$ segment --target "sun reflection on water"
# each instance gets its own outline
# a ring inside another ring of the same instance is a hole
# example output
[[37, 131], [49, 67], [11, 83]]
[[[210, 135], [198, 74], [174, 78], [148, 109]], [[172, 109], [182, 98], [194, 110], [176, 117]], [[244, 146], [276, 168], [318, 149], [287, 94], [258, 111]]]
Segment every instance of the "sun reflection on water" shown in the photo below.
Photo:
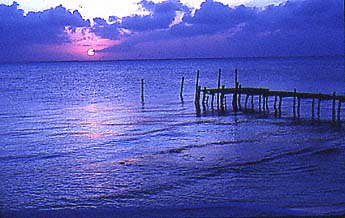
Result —
[[123, 135], [123, 128], [119, 128], [124, 125], [123, 120], [125, 114], [121, 112], [123, 109], [113, 108], [105, 105], [99, 104], [89, 104], [89, 105], [77, 107], [70, 108], [66, 108], [67, 114], [67, 118], [70, 123], [70, 130], [77, 136], [85, 136], [90, 139], [101, 139], [106, 137]]

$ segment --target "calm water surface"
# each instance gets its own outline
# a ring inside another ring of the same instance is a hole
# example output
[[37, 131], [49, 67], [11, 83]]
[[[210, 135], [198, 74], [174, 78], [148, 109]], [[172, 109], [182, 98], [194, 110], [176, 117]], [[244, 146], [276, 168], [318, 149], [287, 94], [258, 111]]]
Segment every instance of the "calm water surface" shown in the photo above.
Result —
[[[243, 85], [290, 91], [295, 87], [299, 91], [345, 94], [344, 58], [234, 59], [143, 61], [44, 63], [0, 65], [0, 207], [7, 209], [59, 209], [88, 207], [142, 207], [179, 205], [183, 206], [225, 204], [233, 202], [249, 202], [262, 205], [314, 212], [318, 214], [345, 213], [345, 130], [334, 127], [327, 121], [331, 116], [331, 102], [322, 102], [321, 116], [324, 121], [314, 126], [310, 121], [311, 101], [302, 100], [302, 120], [299, 124], [292, 120], [291, 100], [283, 100], [283, 117], [278, 119], [272, 115], [233, 113], [229, 105], [226, 115], [208, 111], [196, 116], [193, 100], [194, 96], [195, 71], [200, 69], [201, 86], [216, 87], [218, 67], [222, 69], [222, 83], [232, 87], [234, 69], [238, 68], [240, 81]], [[145, 79], [145, 104], [140, 103], [140, 78]], [[184, 102], [179, 100], [179, 89], [182, 74], [185, 78]], [[345, 121], [345, 108], [343, 104], [341, 118]], [[273, 109], [273, 99], [270, 99], [271, 114]]]

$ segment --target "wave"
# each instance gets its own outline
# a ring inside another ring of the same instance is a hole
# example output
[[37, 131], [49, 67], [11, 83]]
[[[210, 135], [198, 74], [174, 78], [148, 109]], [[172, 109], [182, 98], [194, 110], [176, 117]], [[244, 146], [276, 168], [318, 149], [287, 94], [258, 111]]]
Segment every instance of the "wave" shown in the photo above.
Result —
[[331, 148], [327, 148], [319, 150], [312, 152], [312, 155], [331, 155], [335, 154], [333, 155], [339, 154], [341, 153], [341, 149], [337, 147], [329, 147]]

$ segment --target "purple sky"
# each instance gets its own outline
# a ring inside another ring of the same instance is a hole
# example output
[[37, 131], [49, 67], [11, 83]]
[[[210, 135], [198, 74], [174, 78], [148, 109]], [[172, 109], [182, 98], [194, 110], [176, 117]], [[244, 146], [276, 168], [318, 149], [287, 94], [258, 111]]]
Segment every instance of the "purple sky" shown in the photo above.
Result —
[[[177, 0], [169, 0], [157, 3], [147, 0], [142, 0], [139, 5], [147, 12], [143, 15], [133, 15], [122, 17], [110, 16], [106, 21], [102, 18], [95, 18], [88, 20], [77, 11], [67, 10], [64, 6], [60, 6], [42, 11], [25, 13], [16, 2], [11, 5], [0, 4], [0, 62], [45, 61], [86, 60], [104, 60], [162, 58], [195, 58], [218, 57], [251, 57], [274, 56], [301, 56], [344, 55], [344, 2], [340, 0], [312, 0], [290, 1], [277, 5], [272, 5], [261, 8], [241, 5], [235, 7], [211, 0], [206, 0], [197, 10], [193, 10]], [[92, 56], [87, 55], [88, 49], [96, 49], [96, 55]]]

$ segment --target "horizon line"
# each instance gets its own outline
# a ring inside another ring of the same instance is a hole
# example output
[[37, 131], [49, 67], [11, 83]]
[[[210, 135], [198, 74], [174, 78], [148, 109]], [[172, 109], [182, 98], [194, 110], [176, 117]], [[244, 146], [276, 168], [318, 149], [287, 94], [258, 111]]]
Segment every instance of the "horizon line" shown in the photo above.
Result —
[[117, 59], [95, 60], [58, 60], [52, 61], [54, 60], [40, 61], [7, 61], [1, 62], [0, 60], [0, 64], [24, 64], [45, 63], [59, 63], [80, 62], [80, 63], [87, 62], [109, 62], [136, 61], [153, 61], [186, 60], [203, 60], [210, 59], [208, 60], [235, 59], [259, 59], [280, 58], [287, 58], [285, 59], [292, 58], [327, 58], [341, 57], [345, 58], [345, 53], [344, 55], [340, 54], [335, 54], [337, 55], [307, 55], [285, 56], [248, 56], [226, 57], [188, 57], [182, 58], [184, 57], [178, 58], [139, 58]]

